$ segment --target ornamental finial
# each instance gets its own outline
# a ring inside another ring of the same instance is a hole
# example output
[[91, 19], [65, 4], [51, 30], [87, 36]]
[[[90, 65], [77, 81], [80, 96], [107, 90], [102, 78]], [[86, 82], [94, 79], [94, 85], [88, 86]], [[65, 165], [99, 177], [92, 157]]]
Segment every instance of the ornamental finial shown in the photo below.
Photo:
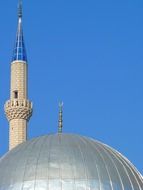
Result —
[[22, 18], [22, 0], [19, 0], [18, 7], [18, 17], [21, 18]]
[[60, 102], [59, 105], [59, 115], [58, 128], [58, 133], [62, 133], [63, 125], [63, 102]]

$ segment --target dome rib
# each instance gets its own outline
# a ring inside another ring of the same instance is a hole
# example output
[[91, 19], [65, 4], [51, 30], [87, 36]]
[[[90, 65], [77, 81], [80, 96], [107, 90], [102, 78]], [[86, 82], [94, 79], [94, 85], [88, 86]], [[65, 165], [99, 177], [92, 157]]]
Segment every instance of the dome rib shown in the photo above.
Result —
[[[27, 151], [30, 147], [28, 143], [24, 148], [23, 152], [20, 153], [22, 153], [21, 157], [24, 157], [25, 156], [25, 152], [27, 152]], [[21, 165], [21, 160], [19, 159], [16, 166], [16, 170], [17, 174], [19, 170], [19, 166]], [[20, 179], [22, 179], [23, 183], [22, 183], [21, 184], [21, 188], [22, 186], [22, 185], [24, 183], [24, 175], [25, 169], [24, 169], [22, 178]], [[16, 154], [20, 151], [18, 150], [17, 152], [17, 149], [14, 149]], [[30, 143], [30, 144], [31, 145], [33, 142]], [[36, 142], [36, 139], [35, 140]], [[22, 145], [23, 145], [23, 144], [22, 143]]]
[[[102, 190], [102, 187], [101, 187], [101, 178], [100, 178], [99, 170], [98, 167], [96, 163], [97, 162], [97, 160], [96, 161], [94, 161], [95, 163], [94, 163], [96, 168], [96, 171], [97, 171], [98, 181], [99, 181], [99, 189]], [[85, 139], [80, 136], [79, 137], [84, 144], [85, 145], [87, 146], [87, 142], [86, 139]], [[88, 179], [90, 179], [89, 176]], [[92, 153], [92, 152], [91, 152]], [[93, 155], [93, 154], [92, 155]]]
[[[143, 181], [143, 179], [141, 175], [136, 168], [126, 157], [122, 155], [122, 156], [124, 159], [124, 161], [134, 176], [136, 180], [139, 185], [140, 189], [141, 190], [143, 189], [143, 184], [140, 184], [140, 183], [137, 179], [138, 176], [140, 179], [140, 181]], [[118, 156], [119, 155], [121, 154], [117, 151], [116, 150]]]
[[74, 143], [75, 141], [78, 148], [82, 158], [82, 161], [84, 168], [86, 178], [86, 182], [88, 180], [88, 176], [86, 167], [84, 166], [86, 166], [85, 161], [85, 159], [82, 151], [80, 145], [80, 143], [75, 140]]
[[[127, 170], [123, 164], [115, 154], [113, 154], [115, 158], [116, 158], [123, 168], [126, 175], [128, 179], [131, 186], [132, 190], [134, 190], [133, 185], [130, 178], [128, 173]], [[112, 153], [113, 153], [111, 149], [111, 152], [108, 148], [107, 150], [105, 145], [104, 147], [100, 145], [100, 143], [97, 144], [106, 152], [107, 155], [109, 151]], [[120, 176], [121, 176], [121, 175], [120, 174]]]
[[40, 146], [40, 151], [39, 151], [36, 163], [35, 171], [35, 175], [34, 188], [35, 190], [36, 184], [37, 180], [36, 182], [37, 178], [37, 171], [39, 160], [41, 155], [42, 149], [45, 143], [44, 139], [45, 141], [47, 139], [46, 136], [43, 138], [43, 141]]
[[[113, 190], [113, 185], [111, 179], [111, 177], [108, 170], [107, 165], [106, 165], [104, 157], [102, 155], [98, 149], [94, 146], [93, 145], [92, 141], [87, 141], [87, 139], [83, 138], [80, 137], [83, 142], [85, 141], [87, 144], [87, 142], [91, 144], [94, 149], [96, 149], [96, 150], [98, 153], [100, 157], [104, 164], [105, 169], [107, 173], [110, 183], [109, 182], [111, 189], [112, 190]], [[102, 189], [101, 187], [99, 188]], [[101, 185], [101, 181], [100, 184]]]
[[[129, 165], [129, 161], [123, 156], [122, 157], [124, 157], [124, 159], [121, 159], [121, 156], [120, 154], [117, 150], [115, 155], [115, 152], [114, 154], [115, 150], [113, 151], [110, 147], [106, 145], [104, 148], [106, 148], [110, 153], [116, 157], [116, 159], [120, 160], [120, 162], [121, 162], [123, 167], [125, 167], [122, 162], [124, 162], [124, 163], [128, 168], [131, 172], [134, 177], [135, 180], [140, 190], [142, 190], [140, 185], [133, 170], [132, 169]], [[132, 189], [133, 189], [133, 185], [130, 178], [129, 174], [127, 171], [129, 179], [132, 185]], [[132, 165], [132, 168], [133, 166], [136, 171], [136, 168]], [[131, 163], [130, 164], [131, 166]]]
[[[94, 146], [93, 147], [93, 143], [91, 141], [87, 141], [87, 139], [79, 137], [81, 138], [81, 140], [85, 139], [83, 140], [91, 144], [92, 147], [96, 150], [100, 157], [103, 162], [104, 166], [108, 176], [110, 183], [109, 183], [112, 190], [113, 190], [113, 185], [112, 184], [111, 177], [108, 170], [104, 159], [102, 155], [98, 149]], [[101, 189], [103, 188], [101, 187], [100, 187]], [[101, 183], [100, 184], [102, 187]]]
[[[75, 164], [76, 166], [76, 161], [74, 157], [70, 156], [72, 157], [68, 156], [70, 157], [70, 162], [71, 170], [73, 174], [73, 179], [74, 183], [73, 181], [74, 185], [75, 187], [76, 185], [75, 181], [76, 179], [76, 168]], [[67, 151], [69, 152], [70, 151], [71, 152], [70, 155], [74, 155], [74, 150], [71, 148]], [[69, 146], [70, 148], [70, 141], [69, 143], [67, 136], [66, 138], [66, 142], [67, 146]], [[75, 147], [76, 145], [74, 138], [72, 136], [73, 140], [74, 144], [75, 142]]]
[[[93, 161], [94, 164], [96, 168], [98, 179], [96, 180], [99, 180], [99, 189], [102, 190], [101, 179], [99, 171], [99, 168], [97, 164], [97, 159], [96, 157]], [[86, 147], [88, 143], [87, 139], [83, 138], [84, 137], [79, 136], [80, 138], [84, 143], [85, 145], [86, 143]], [[90, 156], [94, 157], [94, 155], [92, 151]], [[88, 147], [87, 146], [87, 148], [88, 148]]]
[[52, 139], [50, 142], [49, 138], [51, 138], [51, 136], [48, 136], [50, 137], [46, 140], [48, 141], [49, 152], [47, 160], [48, 160], [47, 163], [47, 176], [48, 182], [47, 183], [49, 188], [50, 184], [49, 186], [49, 181], [50, 179], [49, 178], [48, 171], [50, 159], [50, 154], [51, 156], [50, 152], [51, 154], [51, 149]]
[[[21, 182], [22, 186], [21, 189], [23, 190], [24, 188], [25, 183], [26, 179], [25, 181], [26, 173], [26, 169], [28, 164], [29, 158], [30, 155], [32, 151], [38, 140], [38, 138], [34, 139], [28, 143], [29, 145], [28, 149], [30, 149], [30, 152], [29, 150], [27, 156], [25, 160], [25, 164], [24, 171], [22, 179], [22, 184]], [[20, 147], [16, 147], [14, 150], [18, 148]]]
[[[121, 176], [119, 171], [114, 161], [107, 151], [106, 150], [106, 154], [107, 156], [113, 164], [115, 169], [117, 172], [120, 182], [122, 189], [123, 190], [124, 190], [124, 184], [123, 184]], [[103, 146], [104, 145], [100, 146], [100, 143], [96, 141], [98, 145], [99, 145], [102, 150], [104, 150]], [[93, 140], [92, 141], [93, 143]]]
[[132, 190], [134, 190], [132, 181], [131, 181], [130, 177], [126, 168], [120, 159], [120, 157], [119, 157], [116, 155], [115, 155], [113, 151], [106, 148], [106, 146], [103, 146], [105, 147], [101, 147], [108, 152], [108, 151], [113, 154], [122, 166], [127, 176], [131, 186]]

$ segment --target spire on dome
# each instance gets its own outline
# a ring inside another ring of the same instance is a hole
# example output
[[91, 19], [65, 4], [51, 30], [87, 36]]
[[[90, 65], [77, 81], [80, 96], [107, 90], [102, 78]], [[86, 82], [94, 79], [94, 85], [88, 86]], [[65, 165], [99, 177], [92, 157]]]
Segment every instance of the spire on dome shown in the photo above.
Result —
[[58, 133], [62, 133], [63, 125], [63, 102], [59, 103], [59, 115], [58, 128]]
[[25, 47], [23, 34], [22, 23], [22, 0], [19, 0], [18, 7], [18, 28], [17, 30], [16, 41], [13, 54], [12, 61], [23, 61], [27, 62], [26, 50]]

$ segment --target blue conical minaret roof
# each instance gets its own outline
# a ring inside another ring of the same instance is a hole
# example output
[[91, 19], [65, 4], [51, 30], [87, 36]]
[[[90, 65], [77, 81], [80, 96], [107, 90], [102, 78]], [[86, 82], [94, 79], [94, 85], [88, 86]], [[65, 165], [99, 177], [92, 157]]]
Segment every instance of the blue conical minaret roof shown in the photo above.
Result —
[[25, 48], [24, 39], [22, 25], [22, 0], [19, 0], [18, 11], [18, 26], [16, 38], [16, 42], [14, 48], [13, 56], [12, 58], [12, 62], [15, 61], [23, 61], [27, 62], [26, 50]]

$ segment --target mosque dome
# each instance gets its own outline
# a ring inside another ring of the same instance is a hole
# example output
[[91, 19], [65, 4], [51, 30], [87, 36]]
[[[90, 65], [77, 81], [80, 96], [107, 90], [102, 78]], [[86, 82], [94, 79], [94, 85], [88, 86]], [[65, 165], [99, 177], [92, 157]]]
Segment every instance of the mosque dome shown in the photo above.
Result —
[[7, 153], [5, 156], [0, 159], [0, 190], [143, 190], [143, 180], [141, 175], [131, 163], [123, 156], [117, 151], [102, 143], [89, 138], [77, 135], [69, 134], [52, 134], [45, 136], [39, 137], [21, 144]]

